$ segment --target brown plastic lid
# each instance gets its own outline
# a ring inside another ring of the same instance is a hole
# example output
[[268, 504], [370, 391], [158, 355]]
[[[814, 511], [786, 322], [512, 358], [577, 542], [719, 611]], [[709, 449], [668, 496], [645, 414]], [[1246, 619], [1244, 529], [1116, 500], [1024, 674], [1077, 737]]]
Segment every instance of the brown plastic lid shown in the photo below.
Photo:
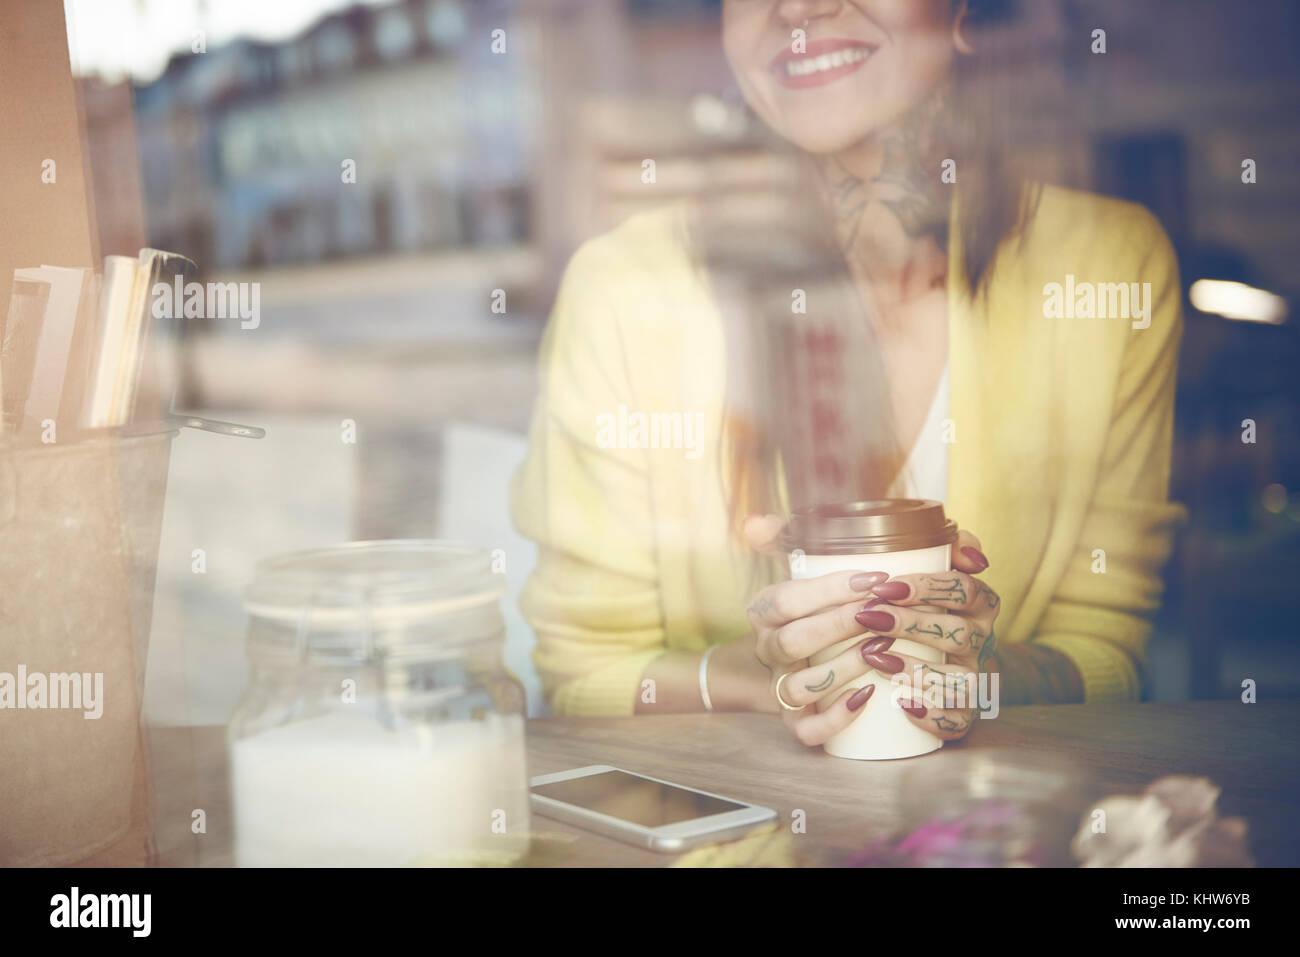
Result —
[[942, 503], [931, 500], [907, 499], [882, 499], [800, 509], [794, 513], [781, 535], [781, 546], [785, 551], [801, 550], [807, 554], [854, 554], [896, 552], [951, 544], [957, 540], [957, 525], [945, 516]]

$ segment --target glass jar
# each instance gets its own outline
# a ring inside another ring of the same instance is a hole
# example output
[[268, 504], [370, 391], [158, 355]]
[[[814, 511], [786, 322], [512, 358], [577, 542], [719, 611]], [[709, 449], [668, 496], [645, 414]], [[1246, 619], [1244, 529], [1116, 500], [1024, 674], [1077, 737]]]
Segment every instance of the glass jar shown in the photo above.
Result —
[[907, 834], [895, 847], [895, 865], [933, 867], [1070, 867], [1068, 843], [1083, 812], [1082, 783], [1070, 761], [1058, 756], [1022, 753], [1008, 748], [943, 754], [944, 761], [923, 774], [915, 767], [904, 772], [902, 787]]
[[[156, 852], [149, 825], [154, 799], [151, 778], [140, 773], [150, 760], [141, 714], [170, 449], [177, 430], [160, 423], [154, 431], [59, 429], [58, 442], [42, 443], [40, 429], [23, 430], [21, 417], [6, 413], [0, 429], [0, 672], [49, 675], [49, 707], [64, 706], [66, 711], [0, 709], [0, 867], [64, 865], [127, 866], [149, 863]], [[28, 697], [26, 679], [18, 678], [17, 695]]]
[[524, 741], [525, 692], [503, 664], [504, 624], [498, 602], [507, 585], [485, 550], [439, 541], [360, 542], [273, 558], [261, 563], [247, 592], [249, 683], [228, 729], [237, 863], [242, 866], [386, 866], [440, 864], [509, 864], [527, 851], [529, 804]]

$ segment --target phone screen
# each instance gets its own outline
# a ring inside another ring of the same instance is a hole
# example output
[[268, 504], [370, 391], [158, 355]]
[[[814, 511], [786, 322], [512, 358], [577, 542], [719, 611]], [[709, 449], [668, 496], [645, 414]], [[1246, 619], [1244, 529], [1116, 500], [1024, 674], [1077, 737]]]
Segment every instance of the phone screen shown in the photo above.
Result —
[[650, 828], [686, 821], [701, 817], [742, 809], [745, 805], [662, 783], [619, 770], [612, 770], [583, 777], [533, 786], [532, 790], [535, 794]]

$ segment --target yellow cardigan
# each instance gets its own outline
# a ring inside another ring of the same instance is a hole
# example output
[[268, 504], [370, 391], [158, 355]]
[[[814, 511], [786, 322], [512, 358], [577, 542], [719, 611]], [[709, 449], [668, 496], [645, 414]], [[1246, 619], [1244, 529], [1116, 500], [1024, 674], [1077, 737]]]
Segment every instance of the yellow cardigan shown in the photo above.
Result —
[[[1173, 249], [1154, 216], [1138, 205], [1047, 186], [1021, 245], [1009, 244], [990, 271], [986, 296], [971, 300], [960, 281], [949, 281], [950, 438], [947, 513], [978, 536], [991, 565], [982, 577], [1002, 595], [999, 643], [1034, 641], [1068, 654], [1082, 674], [1088, 701], [1133, 700], [1141, 695], [1149, 621], [1163, 588], [1159, 573], [1184, 510], [1167, 502], [1177, 346], [1181, 335], [1181, 294]], [[746, 634], [753, 573], [728, 519], [719, 451], [726, 369], [722, 318], [684, 246], [685, 209], [676, 206], [640, 215], [578, 249], [566, 271], [541, 348], [541, 383], [526, 460], [512, 479], [512, 512], [519, 531], [539, 544], [539, 564], [525, 585], [520, 606], [537, 633], [534, 660], [555, 714], [631, 715], [647, 663], [670, 649], [699, 650]], [[1068, 281], [1078, 296], [1086, 283], [1150, 283], [1150, 326], [1138, 329], [1128, 318], [1045, 318], [1045, 285]], [[636, 414], [702, 414], [700, 453], [681, 448], [619, 448], [620, 426]], [[960, 276], [959, 231], [951, 230], [949, 277]]]

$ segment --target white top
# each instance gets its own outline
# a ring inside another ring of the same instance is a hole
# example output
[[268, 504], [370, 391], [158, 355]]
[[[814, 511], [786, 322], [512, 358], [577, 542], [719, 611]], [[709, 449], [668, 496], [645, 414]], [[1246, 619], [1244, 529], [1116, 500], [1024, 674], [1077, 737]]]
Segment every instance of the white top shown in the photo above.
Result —
[[944, 422], [949, 416], [949, 367], [945, 364], [929, 413], [901, 473], [889, 490], [890, 497], [929, 499], [945, 503], [947, 497], [948, 445], [944, 440]]

